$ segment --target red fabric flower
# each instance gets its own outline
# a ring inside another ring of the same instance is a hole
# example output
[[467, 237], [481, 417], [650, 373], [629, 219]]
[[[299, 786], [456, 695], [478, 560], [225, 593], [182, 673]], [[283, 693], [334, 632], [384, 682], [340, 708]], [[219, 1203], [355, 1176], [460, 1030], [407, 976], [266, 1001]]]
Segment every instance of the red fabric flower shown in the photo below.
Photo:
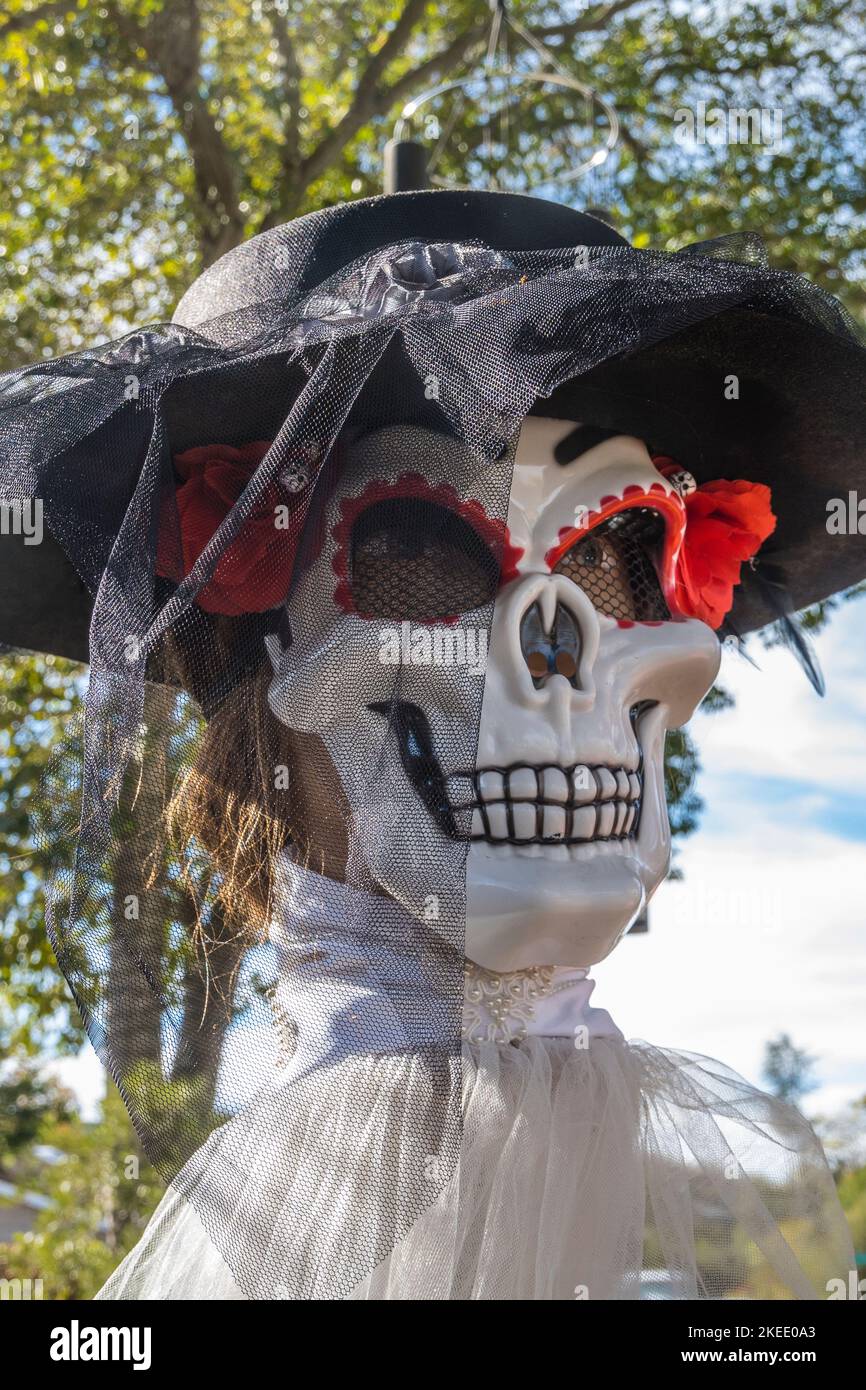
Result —
[[734, 588], [740, 581], [742, 564], [752, 558], [775, 528], [776, 519], [771, 509], [771, 493], [767, 485], [741, 480], [715, 480], [703, 485], [685, 499], [686, 527], [675, 579], [675, 602], [682, 613], [702, 620], [714, 628], [719, 627], [732, 606]]
[[[242, 494], [256, 468], [270, 447], [270, 441], [257, 441], [234, 447], [217, 443], [193, 448], [173, 458], [175, 472], [184, 480], [177, 488], [176, 501], [181, 543], [182, 577], [177, 574], [177, 554], [171, 539], [173, 527], [163, 525], [158, 548], [157, 573], [176, 580], [187, 575], [229, 511]], [[276, 507], [292, 500], [273, 483], [262, 494], [254, 511], [220, 559], [209, 582], [197, 595], [196, 602], [208, 612], [232, 616], [264, 611], [281, 603], [287, 591], [296, 542], [295, 528], [278, 528]]]

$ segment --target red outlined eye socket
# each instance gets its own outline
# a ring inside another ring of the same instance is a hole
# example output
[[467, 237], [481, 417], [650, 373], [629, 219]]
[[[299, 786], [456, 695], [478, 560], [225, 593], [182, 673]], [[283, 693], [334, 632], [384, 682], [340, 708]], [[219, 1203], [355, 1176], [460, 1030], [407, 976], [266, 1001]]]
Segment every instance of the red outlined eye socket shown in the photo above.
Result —
[[494, 597], [498, 587], [514, 577], [522, 550], [512, 545], [504, 522], [490, 516], [476, 499], [461, 499], [450, 483], [431, 484], [422, 474], [407, 472], [392, 481], [373, 479], [360, 495], [340, 501], [340, 518], [332, 531], [336, 545], [333, 566], [337, 579], [335, 602], [343, 611], [370, 618], [454, 623], [459, 615], [480, 608]]
[[[636, 484], [627, 485], [621, 496], [607, 496], [602, 498], [597, 509], [588, 512], [579, 526], [561, 527], [557, 542], [546, 554], [545, 561], [552, 572], [574, 548], [614, 517], [631, 509], [640, 508], [658, 513], [665, 521], [660, 553], [655, 560], [655, 568], [667, 608], [672, 618], [681, 617], [676, 600], [676, 569], [685, 531], [686, 511], [681, 498], [659, 482], [645, 488]], [[607, 615], [617, 617], [622, 626], [631, 626], [635, 620], [631, 617], [619, 616], [619, 611], [614, 606]]]

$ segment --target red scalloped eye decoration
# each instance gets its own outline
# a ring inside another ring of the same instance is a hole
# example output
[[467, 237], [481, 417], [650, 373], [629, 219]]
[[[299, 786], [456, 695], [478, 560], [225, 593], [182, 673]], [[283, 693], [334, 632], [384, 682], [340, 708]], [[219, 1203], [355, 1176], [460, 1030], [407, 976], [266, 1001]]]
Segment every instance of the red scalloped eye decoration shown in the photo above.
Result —
[[[621, 497], [603, 496], [597, 509], [587, 514], [581, 526], [561, 528], [558, 541], [545, 557], [551, 569], [568, 549], [608, 517], [630, 506], [646, 504], [663, 513], [668, 523], [658, 576], [672, 615], [697, 618], [718, 629], [732, 606], [734, 589], [740, 581], [742, 563], [751, 560], [776, 526], [769, 489], [765, 484], [719, 479], [702, 485], [684, 499], [657, 483], [645, 489], [634, 483], [625, 488]], [[656, 456], [652, 461], [664, 476], [679, 472], [679, 466], [668, 457]]]
[[[346, 613], [356, 612], [349, 575], [350, 544], [352, 528], [359, 515], [375, 502], [403, 497], [418, 498], [443, 507], [458, 515], [469, 524], [499, 562], [501, 587], [517, 576], [517, 564], [523, 553], [523, 548], [512, 545], [505, 521], [491, 517], [477, 499], [462, 499], [451, 485], [446, 483], [432, 484], [420, 473], [405, 472], [392, 481], [372, 479], [358, 496], [342, 499], [340, 503], [340, 519], [333, 528], [336, 550], [333, 560], [333, 568], [338, 580], [335, 591], [335, 602]], [[438, 618], [439, 622], [456, 621], [456, 614], [450, 618]]]
[[[667, 524], [659, 578], [672, 614], [695, 617], [718, 629], [730, 609], [743, 562], [751, 560], [776, 526], [769, 489], [765, 484], [719, 479], [704, 484], [684, 499], [658, 482], [646, 489], [631, 483], [620, 496], [606, 496], [578, 527], [561, 528], [557, 543], [545, 557], [550, 568], [575, 543], [606, 518], [628, 507], [648, 504], [665, 515]], [[287, 591], [304, 510], [301, 500], [271, 483], [237, 537], [220, 557], [212, 577], [195, 599], [205, 611], [232, 616], [263, 611], [281, 604]], [[216, 444], [192, 448], [174, 458], [174, 467], [182, 480], [175, 495], [180, 537], [180, 556], [175, 552], [173, 516], [164, 515], [157, 551], [156, 573], [177, 581], [189, 573], [272, 444], [268, 441], [256, 441], [236, 447]], [[341, 501], [341, 517], [333, 532], [337, 545], [333, 565], [338, 580], [334, 599], [345, 612], [355, 611], [348, 574], [350, 530], [358, 514], [375, 501], [402, 496], [417, 497], [450, 509], [470, 524], [500, 562], [500, 586], [514, 580], [523, 549], [512, 545], [505, 522], [490, 517], [477, 499], [461, 499], [449, 483], [432, 484], [420, 473], [406, 472], [392, 482], [373, 479], [359, 496]], [[284, 530], [275, 526], [275, 509], [280, 503], [297, 507], [297, 522]], [[663, 475], [678, 469], [671, 459], [659, 456], [652, 460]]]
[[[646, 488], [637, 484], [627, 484], [621, 496], [607, 495], [601, 498], [598, 508], [587, 513], [580, 526], [563, 527], [559, 530], [557, 543], [545, 554], [545, 561], [551, 570], [571, 547], [587, 536], [597, 526], [617, 513], [635, 506], [650, 507], [663, 515], [666, 523], [662, 552], [658, 562], [659, 580], [667, 603], [672, 612], [675, 608], [675, 588], [676, 568], [685, 529], [686, 515], [682, 499], [659, 481]], [[620, 626], [633, 625], [622, 620]], [[657, 625], [642, 622], [641, 626]]]

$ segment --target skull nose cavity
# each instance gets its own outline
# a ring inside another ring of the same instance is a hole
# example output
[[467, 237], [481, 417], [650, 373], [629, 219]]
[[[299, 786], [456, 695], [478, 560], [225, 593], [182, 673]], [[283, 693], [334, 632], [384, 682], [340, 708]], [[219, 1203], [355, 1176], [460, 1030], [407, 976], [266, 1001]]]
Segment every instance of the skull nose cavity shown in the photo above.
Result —
[[540, 606], [536, 601], [525, 611], [520, 624], [520, 641], [522, 654], [535, 688], [541, 689], [553, 675], [562, 675], [576, 690], [580, 655], [580, 634], [576, 619], [563, 604], [557, 603], [551, 628], [546, 630]]

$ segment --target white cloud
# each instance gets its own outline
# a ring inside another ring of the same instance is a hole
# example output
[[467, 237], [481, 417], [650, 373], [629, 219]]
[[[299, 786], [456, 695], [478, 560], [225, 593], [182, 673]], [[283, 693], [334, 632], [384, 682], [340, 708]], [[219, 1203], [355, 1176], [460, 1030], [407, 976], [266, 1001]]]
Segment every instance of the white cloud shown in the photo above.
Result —
[[761, 669], [756, 669], [736, 653], [725, 652], [719, 682], [736, 697], [736, 709], [719, 715], [698, 715], [693, 726], [706, 768], [727, 775], [740, 773], [789, 778], [827, 791], [840, 790], [866, 798], [866, 598], [846, 604], [814, 642], [827, 682], [827, 695], [822, 699], [813, 690], [792, 654], [782, 647], [765, 650], [756, 638], [750, 639], [748, 650]]
[[52, 1061], [49, 1068], [63, 1085], [72, 1090], [77, 1099], [83, 1118], [88, 1121], [97, 1120], [108, 1081], [107, 1074], [94, 1049], [88, 1042], [77, 1055]]
[[[736, 696], [736, 710], [697, 719], [694, 729], [704, 769], [696, 788], [707, 802], [708, 827], [683, 842], [679, 860], [686, 880], [663, 885], [650, 907], [651, 933], [625, 940], [609, 960], [596, 967], [596, 1002], [609, 1009], [627, 1035], [715, 1056], [758, 1083], [764, 1042], [783, 1031], [819, 1059], [815, 1074], [822, 1086], [804, 1102], [809, 1113], [834, 1108], [866, 1091], [866, 891], [866, 844], [821, 827], [839, 791], [856, 798], [866, 815], [866, 603], [853, 603], [836, 616], [819, 643], [828, 685], [827, 699], [819, 701], [787, 651], [757, 652], [763, 668], [759, 673], [735, 656], [727, 657], [721, 680]], [[791, 795], [759, 797], [753, 778], [788, 779]]]

